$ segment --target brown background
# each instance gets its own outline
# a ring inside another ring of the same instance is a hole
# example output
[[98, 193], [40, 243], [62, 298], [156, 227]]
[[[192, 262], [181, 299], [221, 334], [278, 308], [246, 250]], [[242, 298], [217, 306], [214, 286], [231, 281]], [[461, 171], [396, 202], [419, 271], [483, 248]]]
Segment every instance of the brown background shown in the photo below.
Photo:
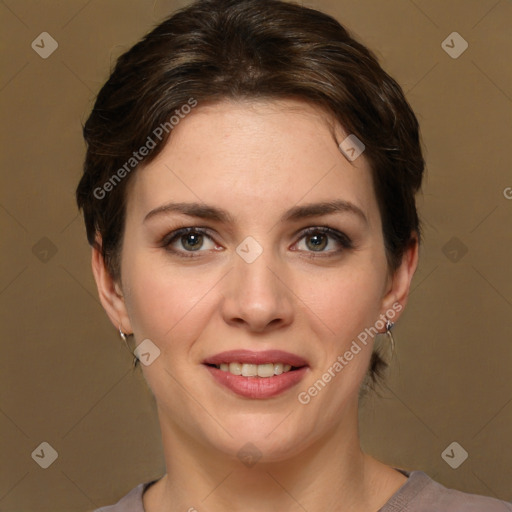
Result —
[[[90, 268], [90, 252], [73, 198], [84, 154], [81, 127], [114, 59], [177, 7], [188, 2], [142, 0], [94, 0], [52, 1], [6, 0], [0, 3], [3, 42], [0, 93], [2, 117], [2, 176], [0, 218], [3, 240], [0, 300], [3, 315], [0, 420], [1, 438], [0, 511], [82, 511], [116, 501], [138, 483], [161, 476], [164, 470], [159, 431], [153, 399], [139, 371], [131, 373], [131, 358], [100, 306]], [[382, 398], [369, 397], [361, 411], [363, 448], [387, 463], [407, 469], [421, 469], [446, 486], [512, 500], [512, 386], [511, 382], [512, 282], [512, 201], [504, 196], [512, 185], [510, 149], [512, 112], [511, 39], [512, 3], [507, 0], [395, 0], [389, 1], [323, 0], [308, 4], [333, 14], [378, 55], [383, 65], [403, 87], [421, 123], [428, 168], [420, 206], [426, 237], [409, 305], [396, 330], [397, 353]], [[59, 43], [58, 49], [45, 60], [31, 48], [31, 42], [46, 30]], [[455, 440], [470, 454], [458, 469], [452, 469], [441, 457], [442, 451]], [[58, 452], [58, 459], [47, 469], [40, 468], [30, 455], [45, 440]], [[470, 44], [461, 56], [453, 60], [440, 45], [455, 30]]]

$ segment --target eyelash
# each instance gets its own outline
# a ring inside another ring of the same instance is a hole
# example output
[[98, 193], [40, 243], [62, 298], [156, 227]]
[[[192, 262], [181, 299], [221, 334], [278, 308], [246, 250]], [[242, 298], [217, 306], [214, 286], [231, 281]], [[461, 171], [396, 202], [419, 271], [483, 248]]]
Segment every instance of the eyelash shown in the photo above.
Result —
[[[328, 257], [338, 255], [345, 250], [353, 248], [353, 241], [344, 233], [326, 226], [320, 227], [310, 227], [301, 231], [299, 239], [296, 243], [306, 237], [318, 234], [328, 235], [341, 245], [342, 249], [338, 249], [333, 251], [306, 251], [311, 258], [322, 257]], [[182, 258], [196, 258], [200, 256], [201, 250], [195, 251], [177, 250], [172, 248], [171, 245], [177, 239], [188, 234], [198, 234], [206, 236], [214, 241], [211, 232], [207, 228], [195, 227], [188, 227], [176, 230], [170, 233], [163, 238], [160, 244], [165, 250]]]

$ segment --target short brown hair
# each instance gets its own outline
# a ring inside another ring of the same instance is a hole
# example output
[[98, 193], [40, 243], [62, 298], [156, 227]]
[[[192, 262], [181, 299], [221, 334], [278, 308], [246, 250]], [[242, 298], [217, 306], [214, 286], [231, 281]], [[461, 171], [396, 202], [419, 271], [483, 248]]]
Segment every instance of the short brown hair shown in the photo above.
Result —
[[[375, 192], [380, 212], [389, 270], [396, 270], [406, 249], [420, 237], [420, 226], [414, 196], [420, 188], [424, 166], [417, 120], [398, 83], [382, 69], [373, 53], [357, 41], [333, 18], [316, 10], [278, 0], [198, 0], [169, 17], [120, 57], [110, 77], [100, 91], [83, 131], [87, 146], [84, 171], [76, 192], [78, 206], [83, 210], [89, 243], [97, 247], [96, 234], [101, 235], [101, 251], [108, 269], [114, 279], [120, 278], [120, 254], [125, 222], [126, 188], [133, 172], [122, 172], [123, 179], [112, 181], [137, 150], [146, 144], [149, 136], [192, 98], [199, 103], [231, 99], [278, 99], [295, 98], [314, 103], [332, 115], [348, 133], [356, 135], [365, 145], [365, 155], [370, 164]], [[368, 374], [373, 382], [386, 365], [378, 353], [373, 353]], [[173, 130], [167, 130], [142, 162], [146, 165], [159, 154]], [[110, 181], [107, 195], [103, 186]]]

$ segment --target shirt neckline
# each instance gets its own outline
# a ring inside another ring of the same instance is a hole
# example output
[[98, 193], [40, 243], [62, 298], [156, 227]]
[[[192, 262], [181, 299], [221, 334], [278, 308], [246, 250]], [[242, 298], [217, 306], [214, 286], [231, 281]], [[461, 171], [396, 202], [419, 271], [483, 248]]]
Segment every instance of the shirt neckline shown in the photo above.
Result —
[[[392, 468], [408, 478], [395, 492], [388, 500], [377, 512], [398, 512], [402, 511], [404, 506], [426, 486], [430, 479], [427, 474], [422, 471], [410, 471], [394, 467]], [[146, 512], [143, 502], [143, 494], [154, 484], [161, 479], [159, 478], [148, 482], [139, 484], [136, 489], [136, 494], [140, 508], [140, 512]]]

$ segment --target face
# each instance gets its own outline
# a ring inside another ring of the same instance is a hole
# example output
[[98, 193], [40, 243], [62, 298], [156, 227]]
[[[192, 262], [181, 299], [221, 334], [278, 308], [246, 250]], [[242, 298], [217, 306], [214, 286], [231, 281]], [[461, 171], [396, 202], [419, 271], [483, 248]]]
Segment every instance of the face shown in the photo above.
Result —
[[[401, 300], [412, 276], [407, 274], [401, 289], [388, 271], [380, 216], [365, 153], [350, 163], [337, 146], [348, 135], [339, 127], [335, 128], [336, 141], [323, 112], [303, 102], [289, 100], [277, 102], [224, 102], [198, 107], [177, 125], [161, 155], [133, 176], [128, 190], [127, 213], [121, 263], [122, 304], [109, 316], [127, 332], [133, 332], [137, 344], [148, 338], [161, 353], [149, 366], [140, 365], [157, 402], [162, 430], [234, 456], [248, 442], [254, 443], [267, 460], [281, 460], [310, 446], [321, 437], [354, 426], [359, 388], [369, 363], [373, 339], [352, 344], [368, 328], [376, 325], [383, 332], [382, 316]], [[235, 375], [231, 373], [272, 372], [274, 377]], [[224, 356], [226, 351], [248, 351]]]

